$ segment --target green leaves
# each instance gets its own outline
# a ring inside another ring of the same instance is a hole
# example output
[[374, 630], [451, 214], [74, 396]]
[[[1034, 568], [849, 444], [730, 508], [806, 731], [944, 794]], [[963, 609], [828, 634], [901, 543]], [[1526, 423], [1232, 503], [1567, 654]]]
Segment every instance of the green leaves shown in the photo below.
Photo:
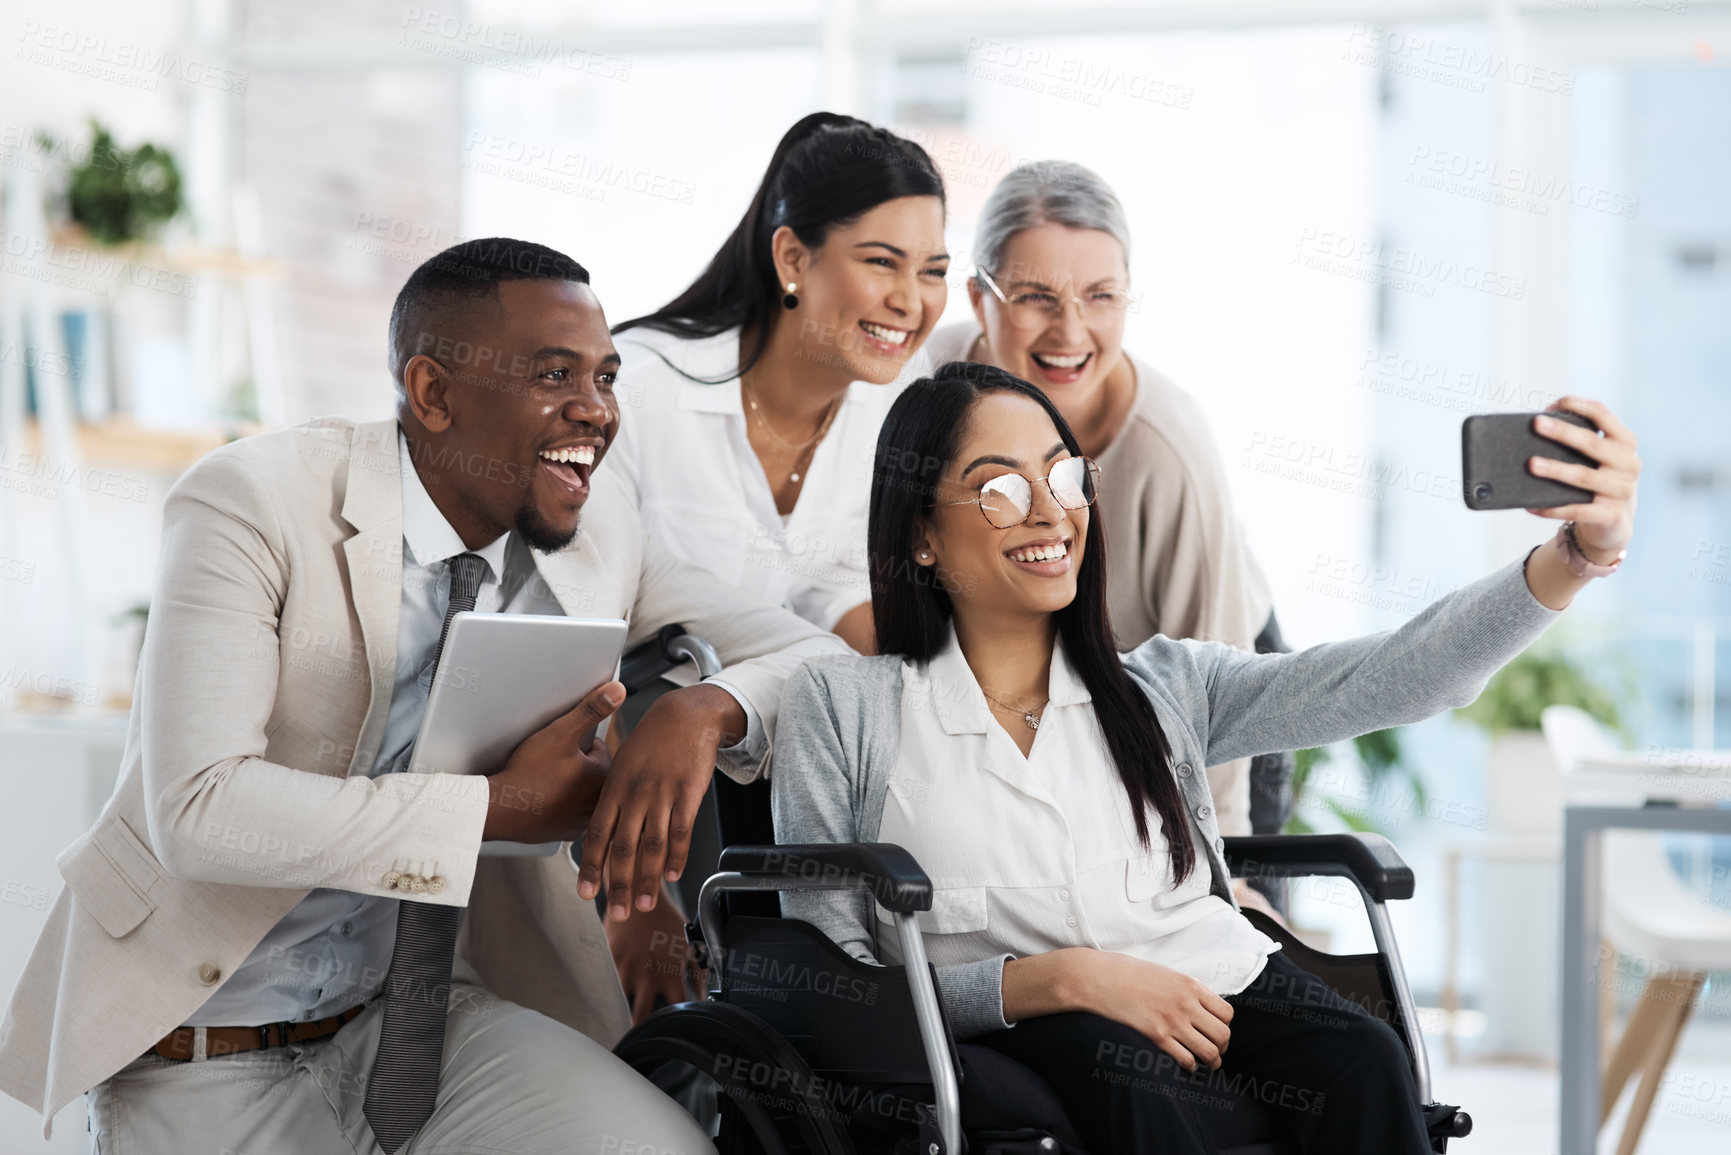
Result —
[[[1379, 812], [1404, 813], [1409, 811], [1424, 814], [1428, 796], [1419, 773], [1403, 764], [1398, 727], [1368, 733], [1351, 739], [1367, 780], [1365, 798], [1343, 797], [1334, 793], [1324, 794], [1316, 803], [1351, 831], [1366, 833], [1390, 833], [1371, 816]], [[1314, 769], [1332, 760], [1330, 747], [1296, 750], [1292, 787], [1294, 800], [1293, 811], [1281, 833], [1305, 834], [1318, 832], [1300, 813], [1301, 802], [1305, 801]], [[1402, 779], [1411, 794], [1403, 794], [1398, 788]]]
[[1535, 647], [1523, 652], [1495, 675], [1475, 702], [1455, 712], [1464, 720], [1479, 726], [1494, 735], [1511, 731], [1539, 730], [1542, 709], [1552, 704], [1574, 705], [1609, 727], [1623, 729], [1623, 723], [1614, 697], [1586, 668], [1560, 649]]
[[[67, 209], [72, 220], [82, 226], [98, 244], [118, 245], [145, 239], [182, 208], [181, 175], [170, 151], [148, 142], [130, 151], [117, 146], [108, 130], [99, 122], [91, 120], [93, 138], [87, 156], [70, 167], [66, 191]], [[54, 141], [44, 133], [37, 137], [52, 152]]]

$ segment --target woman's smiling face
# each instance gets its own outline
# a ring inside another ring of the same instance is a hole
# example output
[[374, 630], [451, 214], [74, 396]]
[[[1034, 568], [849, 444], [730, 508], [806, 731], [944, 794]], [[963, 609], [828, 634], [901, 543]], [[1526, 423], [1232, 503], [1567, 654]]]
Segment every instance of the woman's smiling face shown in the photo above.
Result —
[[[970, 298], [983, 328], [991, 362], [1043, 389], [1072, 421], [1074, 413], [1085, 412], [1122, 357], [1126, 310], [1105, 305], [1111, 294], [1128, 294], [1129, 283], [1123, 248], [1111, 234], [1100, 230], [1045, 223], [1017, 231], [1007, 242], [997, 268], [986, 270], [1007, 298], [1055, 296], [1063, 305], [1052, 317], [1041, 317], [1037, 310], [1011, 308], [976, 280], [970, 283]], [[1072, 298], [1096, 302], [1084, 317]]]
[[[1083, 561], [1090, 508], [1066, 509], [1058, 503], [1044, 478], [1056, 462], [1072, 456], [1044, 408], [1030, 397], [1000, 390], [983, 393], [970, 407], [954, 459], [947, 465], [937, 488], [932, 515], [918, 524], [913, 545], [917, 562], [935, 566], [939, 584], [949, 592], [959, 614], [967, 604], [979, 612], [1046, 615], [1066, 607], [1076, 596], [1078, 571]], [[981, 487], [993, 479], [1015, 472], [1033, 482], [1029, 515], [1023, 523], [1001, 529], [991, 524], [975, 501]]]
[[777, 234], [777, 266], [783, 283], [797, 283], [798, 306], [780, 316], [778, 324], [792, 328], [799, 355], [816, 366], [841, 369], [846, 379], [886, 383], [894, 381], [937, 323], [946, 306], [949, 258], [944, 246], [944, 204], [937, 196], [913, 196], [894, 199], [873, 208], [854, 221], [831, 229], [818, 250], [805, 249], [785, 226]]

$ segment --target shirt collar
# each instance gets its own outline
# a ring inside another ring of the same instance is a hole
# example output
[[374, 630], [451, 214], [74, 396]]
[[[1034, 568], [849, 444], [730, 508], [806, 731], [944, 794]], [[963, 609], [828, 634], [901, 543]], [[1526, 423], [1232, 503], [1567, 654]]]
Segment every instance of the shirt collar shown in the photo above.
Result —
[[1050, 706], [1068, 706], [1091, 702], [1091, 693], [1068, 657], [1062, 638], [1055, 639], [1053, 661], [1049, 676]]
[[[904, 678], [920, 678], [925, 682], [932, 710], [947, 734], [986, 733], [994, 720], [979, 684], [960, 647], [952, 618], [945, 645], [921, 670], [904, 665]], [[1054, 644], [1053, 660], [1049, 674], [1049, 700], [1045, 709], [1089, 703], [1092, 695], [1066, 655], [1062, 639], [1058, 637]]]
[[403, 534], [413, 562], [424, 569], [465, 552], [474, 552], [486, 560], [495, 581], [502, 582], [505, 571], [505, 559], [511, 535], [508, 531], [484, 547], [470, 551], [428, 494], [414, 466], [405, 433], [399, 424], [399, 450], [403, 497]]
[[735, 327], [710, 337], [664, 342], [667, 348], [661, 351], [675, 368], [694, 380], [682, 376], [679, 380], [678, 406], [681, 410], [743, 416], [744, 412], [737, 380], [739, 328]]

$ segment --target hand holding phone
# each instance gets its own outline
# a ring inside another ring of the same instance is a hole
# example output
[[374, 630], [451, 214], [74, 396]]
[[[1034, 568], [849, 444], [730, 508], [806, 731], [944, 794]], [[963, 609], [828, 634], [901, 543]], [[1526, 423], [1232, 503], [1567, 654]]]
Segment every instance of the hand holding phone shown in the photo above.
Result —
[[[1544, 457], [1589, 468], [1598, 466], [1594, 458], [1562, 442], [1540, 434], [1535, 427], [1538, 412], [1475, 415], [1464, 419], [1462, 426], [1462, 457], [1464, 498], [1468, 507], [1475, 510], [1538, 509], [1594, 500], [1592, 490], [1534, 474], [1527, 465], [1532, 457]], [[1597, 427], [1580, 414], [1559, 410], [1556, 418], [1597, 434]]]
[[1497, 414], [1468, 417], [1462, 426], [1464, 498], [1472, 509], [1525, 508], [1539, 517], [1575, 523], [1575, 539], [1590, 561], [1605, 565], [1628, 545], [1632, 532], [1640, 467], [1636, 436], [1602, 402], [1566, 396], [1541, 413]]

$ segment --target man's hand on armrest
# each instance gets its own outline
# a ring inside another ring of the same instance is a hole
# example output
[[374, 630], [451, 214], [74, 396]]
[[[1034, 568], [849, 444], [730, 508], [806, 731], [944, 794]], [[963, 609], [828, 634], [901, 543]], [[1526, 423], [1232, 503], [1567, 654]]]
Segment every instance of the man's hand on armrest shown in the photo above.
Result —
[[747, 718], [736, 697], [717, 685], [700, 684], [666, 693], [653, 704], [618, 751], [585, 834], [579, 873], [579, 895], [590, 900], [600, 891], [603, 860], [607, 861], [608, 918], [618, 920], [629, 918], [634, 894], [636, 910], [653, 910], [663, 881], [676, 881], [684, 868], [696, 815], [715, 770], [718, 749], [740, 742], [747, 730]]
[[581, 838], [609, 774], [610, 758], [605, 742], [596, 739], [596, 728], [624, 701], [625, 689], [619, 682], [609, 682], [589, 694], [574, 708], [522, 741], [508, 759], [504, 768], [489, 777], [489, 805], [482, 838], [522, 842], [571, 841]]

